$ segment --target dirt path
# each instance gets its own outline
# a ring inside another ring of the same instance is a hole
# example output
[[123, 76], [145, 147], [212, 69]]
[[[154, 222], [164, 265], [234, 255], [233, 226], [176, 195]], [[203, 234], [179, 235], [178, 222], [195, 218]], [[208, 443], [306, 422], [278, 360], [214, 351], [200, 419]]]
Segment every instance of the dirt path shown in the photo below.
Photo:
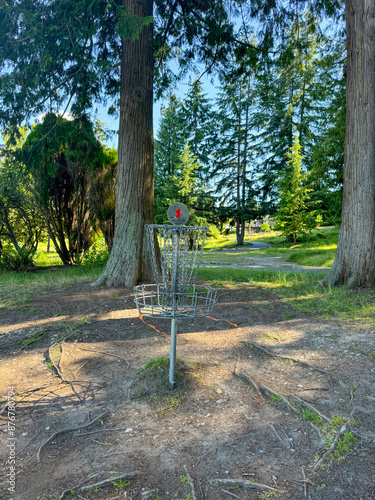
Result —
[[[140, 371], [152, 357], [168, 356], [170, 342], [138, 319], [130, 289], [93, 289], [87, 283], [70, 287], [63, 291], [38, 296], [24, 307], [0, 309], [0, 394], [5, 398], [11, 385], [16, 391], [16, 493], [9, 493], [5, 473], [0, 480], [0, 491], [6, 500], [56, 500], [60, 498], [178, 500], [268, 499], [355, 500], [375, 498], [375, 394], [374, 331], [296, 313], [273, 292], [264, 288], [245, 285], [220, 290], [219, 303], [212, 314], [218, 321], [202, 317], [180, 323], [177, 351], [188, 365], [180, 377], [176, 392], [164, 392], [157, 373], [148, 378]], [[0, 402], [0, 457], [4, 473], [8, 472], [7, 424], [8, 409]], [[149, 319], [149, 323], [168, 333], [169, 322]], [[328, 419], [320, 421], [302, 402], [310, 404]], [[340, 444], [329, 454], [324, 453], [336, 438]], [[113, 472], [127, 475], [130, 482], [112, 477]], [[65, 490], [75, 490], [75, 495], [62, 494]], [[235, 329], [224, 320], [238, 324]], [[349, 433], [340, 432], [345, 424]], [[322, 465], [314, 466], [323, 457]]]
[[285, 262], [281, 257], [251, 257], [251, 264], [246, 265], [228, 264], [221, 264], [203, 263], [201, 267], [220, 267], [229, 268], [252, 269], [278, 271], [303, 272], [311, 272], [324, 273], [328, 272], [328, 268], [321, 267], [315, 266], [303, 266], [298, 264]]

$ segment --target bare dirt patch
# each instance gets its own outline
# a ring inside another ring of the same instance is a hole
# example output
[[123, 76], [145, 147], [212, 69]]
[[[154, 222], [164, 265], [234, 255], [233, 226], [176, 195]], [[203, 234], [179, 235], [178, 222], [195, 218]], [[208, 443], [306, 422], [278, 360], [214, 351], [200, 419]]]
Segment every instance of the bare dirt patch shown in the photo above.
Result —
[[[274, 291], [247, 285], [222, 289], [213, 316], [235, 322], [239, 327], [202, 317], [179, 323], [177, 351], [190, 375], [183, 371], [176, 390], [169, 393], [149, 384], [140, 371], [150, 359], [169, 355], [169, 340], [139, 321], [130, 289], [93, 289], [86, 282], [55, 293], [39, 295], [22, 307], [0, 309], [0, 393], [5, 400], [10, 386], [16, 386], [16, 493], [9, 493], [7, 479], [9, 451], [6, 446], [8, 410], [5, 402], [0, 403], [0, 428], [2, 476], [0, 490], [4, 499], [45, 499], [74, 498], [97, 499], [194, 499], [201, 500], [277, 498], [281, 499], [348, 500], [375, 498], [375, 355], [375, 331], [317, 319], [292, 311]], [[169, 334], [169, 321], [147, 319], [158, 329]], [[329, 421], [322, 420], [302, 403], [310, 405]]]

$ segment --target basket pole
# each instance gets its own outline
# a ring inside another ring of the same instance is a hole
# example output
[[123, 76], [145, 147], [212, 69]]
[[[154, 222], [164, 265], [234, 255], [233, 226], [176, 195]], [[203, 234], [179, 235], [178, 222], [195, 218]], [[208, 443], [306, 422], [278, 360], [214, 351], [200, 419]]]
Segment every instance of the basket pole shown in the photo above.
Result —
[[176, 384], [175, 377], [175, 371], [176, 349], [177, 327], [177, 322], [176, 318], [172, 318], [171, 323], [171, 337], [170, 358], [169, 379], [170, 389], [174, 389]]

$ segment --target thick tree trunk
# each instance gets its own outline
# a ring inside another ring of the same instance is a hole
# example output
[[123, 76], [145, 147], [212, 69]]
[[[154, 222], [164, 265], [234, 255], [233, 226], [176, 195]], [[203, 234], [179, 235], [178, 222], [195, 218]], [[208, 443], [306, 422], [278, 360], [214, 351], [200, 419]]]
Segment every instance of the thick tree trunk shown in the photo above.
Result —
[[343, 198], [342, 221], [337, 251], [333, 266], [324, 280], [324, 284], [345, 285], [351, 287], [375, 286], [375, 4], [374, 0], [345, 0], [347, 32], [347, 114]]
[[[153, 222], [153, 66], [152, 25], [142, 28], [139, 38], [135, 40], [122, 40], [122, 47], [120, 109], [119, 142], [118, 157], [115, 234], [112, 251], [106, 267], [102, 275], [93, 285], [98, 286], [104, 284], [108, 286], [133, 286], [141, 280], [151, 279], [151, 268], [144, 224]], [[142, 17], [153, 16], [153, 0], [123, 0], [123, 5], [128, 6], [128, 13]]]

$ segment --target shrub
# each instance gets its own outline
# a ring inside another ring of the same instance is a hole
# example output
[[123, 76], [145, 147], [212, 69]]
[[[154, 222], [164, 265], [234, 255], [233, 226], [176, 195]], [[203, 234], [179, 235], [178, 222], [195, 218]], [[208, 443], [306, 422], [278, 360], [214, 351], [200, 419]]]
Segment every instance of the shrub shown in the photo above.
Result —
[[103, 266], [107, 263], [110, 254], [105, 244], [104, 239], [100, 239], [87, 251], [84, 254], [79, 263], [86, 266]]
[[268, 223], [263, 223], [265, 224], [262, 224], [260, 231], [263, 232], [269, 232], [271, 229]]
[[29, 267], [34, 265], [33, 260], [35, 254], [35, 250], [31, 252], [25, 248], [20, 248], [18, 252], [13, 249], [5, 250], [3, 252], [0, 256], [0, 271], [24, 271]]
[[217, 227], [213, 225], [209, 225], [209, 229], [207, 233], [207, 237], [212, 238], [219, 238], [220, 236], [220, 232], [218, 228]]

